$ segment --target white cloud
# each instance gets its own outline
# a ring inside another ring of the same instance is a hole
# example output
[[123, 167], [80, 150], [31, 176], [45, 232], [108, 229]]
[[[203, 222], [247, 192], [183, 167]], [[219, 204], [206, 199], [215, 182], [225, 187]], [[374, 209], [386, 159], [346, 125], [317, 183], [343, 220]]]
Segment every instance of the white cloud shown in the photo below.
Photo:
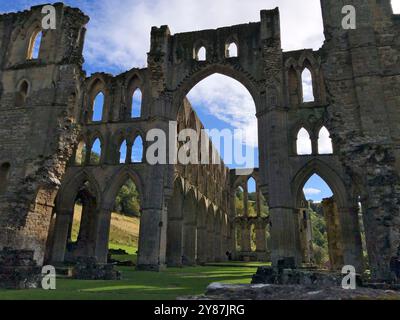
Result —
[[394, 13], [399, 14], [400, 12], [400, 0], [392, 0], [391, 3], [392, 3], [393, 11]]
[[309, 133], [303, 127], [299, 132], [297, 138], [297, 154], [300, 155], [308, 155], [312, 154], [312, 144]]
[[85, 55], [88, 63], [106, 66], [112, 66], [121, 71], [135, 67], [142, 67], [146, 65], [146, 55], [150, 46], [150, 32], [152, 26], [169, 25], [172, 33], [214, 28], [230, 25], [260, 21], [260, 9], [272, 9], [279, 6], [281, 15], [281, 22], [282, 44], [284, 50], [295, 50], [307, 47], [317, 49], [321, 46], [323, 41], [322, 20], [319, 0], [296, 1], [290, 0], [251, 0], [247, 1], [235, 0], [205, 0], [201, 1], [193, 0], [161, 0], [155, 1], [133, 0], [114, 0], [110, 1], [98, 1], [90, 4], [91, 18], [86, 39]]
[[204, 108], [204, 111], [214, 116], [218, 119], [228, 124], [235, 129], [239, 129], [243, 130], [246, 137], [246, 143], [255, 148], [258, 144], [258, 138], [256, 112], [254, 101], [252, 97], [245, 87], [241, 83], [226, 76], [218, 74], [214, 74], [198, 84], [191, 90], [188, 96], [189, 100], [195, 108]]
[[304, 191], [305, 195], [308, 196], [313, 196], [321, 194], [322, 192], [321, 190], [314, 188], [305, 188]]
[[333, 152], [332, 140], [331, 140], [329, 131], [324, 127], [323, 127], [320, 132], [319, 135], [318, 146], [318, 150], [320, 154], [332, 154]]

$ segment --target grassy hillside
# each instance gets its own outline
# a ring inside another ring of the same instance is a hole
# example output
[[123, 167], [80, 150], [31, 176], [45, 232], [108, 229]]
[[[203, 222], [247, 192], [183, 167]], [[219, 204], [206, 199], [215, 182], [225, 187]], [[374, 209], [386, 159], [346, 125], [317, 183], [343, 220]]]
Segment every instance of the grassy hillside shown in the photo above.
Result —
[[[131, 255], [135, 255], [138, 247], [139, 231], [140, 223], [140, 219], [135, 217], [128, 217], [117, 213], [113, 213], [112, 216], [110, 232], [110, 240], [109, 249], [122, 249], [126, 251]], [[75, 210], [73, 226], [72, 231], [72, 240], [75, 241], [77, 240], [78, 232], [80, 224], [81, 219], [82, 207], [76, 204]]]

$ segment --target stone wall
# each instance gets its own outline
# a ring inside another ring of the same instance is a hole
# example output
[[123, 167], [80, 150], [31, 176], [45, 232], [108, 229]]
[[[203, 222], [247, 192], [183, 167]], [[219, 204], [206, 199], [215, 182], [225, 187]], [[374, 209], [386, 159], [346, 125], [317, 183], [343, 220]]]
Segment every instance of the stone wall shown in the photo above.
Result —
[[[89, 20], [80, 10], [69, 8], [56, 4], [58, 22], [56, 30], [43, 31], [43, 37], [40, 58], [35, 60], [27, 60], [26, 49], [35, 28], [39, 26], [42, 18], [41, 7], [35, 7], [28, 11], [0, 16], [1, 59], [0, 76], [1, 81], [0, 114], [0, 164], [6, 163], [10, 166], [6, 186], [0, 197], [0, 247], [11, 247], [17, 249], [30, 249], [35, 251], [35, 258], [40, 264], [44, 256], [44, 250], [52, 211], [57, 190], [61, 183], [65, 168], [74, 148], [76, 129], [73, 113], [80, 99], [79, 90], [83, 75], [81, 70], [82, 58], [82, 46], [78, 39], [79, 35], [84, 33], [84, 26]], [[18, 99], [23, 83], [27, 84], [27, 96], [22, 104]]]

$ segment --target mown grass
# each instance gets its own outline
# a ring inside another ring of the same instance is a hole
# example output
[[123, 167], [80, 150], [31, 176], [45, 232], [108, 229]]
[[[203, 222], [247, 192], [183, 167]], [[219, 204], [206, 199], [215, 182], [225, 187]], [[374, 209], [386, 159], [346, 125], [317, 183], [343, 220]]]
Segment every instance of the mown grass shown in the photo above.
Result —
[[[172, 268], [159, 273], [151, 272], [140, 272], [131, 267], [116, 267], [122, 274], [123, 279], [119, 281], [84, 281], [61, 278], [57, 278], [57, 289], [53, 291], [46, 291], [41, 289], [13, 291], [0, 290], [0, 300], [173, 300], [181, 296], [203, 294], [207, 286], [213, 282], [222, 282], [231, 284], [240, 283], [250, 283], [253, 275], [260, 263], [240, 263], [230, 262], [202, 267], [184, 268]], [[138, 238], [140, 222], [138, 218], [128, 217], [113, 213], [110, 232], [110, 249], [121, 249], [127, 252], [127, 255], [112, 255], [113, 259], [121, 261], [131, 261], [136, 264], [137, 258]], [[72, 232], [72, 239], [76, 241], [79, 229], [82, 208], [77, 205]]]
[[206, 288], [210, 283], [217, 282], [232, 284], [247, 284], [251, 282], [251, 277], [256, 271], [256, 266], [241, 266], [243, 267], [231, 266], [212, 267], [172, 268], [159, 273], [151, 272], [141, 272], [129, 267], [121, 267], [117, 268], [122, 272], [123, 280], [117, 281], [82, 281], [67, 279], [57, 279], [57, 289], [53, 291], [47, 291], [40, 289], [15, 291], [17, 290], [0, 290], [0, 300], [174, 300], [178, 297], [182, 296], [203, 294]]

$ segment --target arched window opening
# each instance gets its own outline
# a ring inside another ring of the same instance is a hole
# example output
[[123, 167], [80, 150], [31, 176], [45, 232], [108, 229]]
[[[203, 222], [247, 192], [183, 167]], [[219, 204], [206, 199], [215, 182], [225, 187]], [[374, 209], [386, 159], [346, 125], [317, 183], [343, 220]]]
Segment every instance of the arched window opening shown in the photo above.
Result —
[[101, 158], [101, 142], [99, 138], [97, 138], [94, 142], [91, 151], [90, 160], [90, 164], [92, 165], [96, 165], [100, 164]]
[[43, 37], [42, 31], [38, 30], [32, 34], [32, 35], [30, 39], [27, 56], [28, 61], [29, 60], [34, 60], [39, 58], [41, 45], [42, 39], [42, 35]]
[[82, 199], [81, 195], [78, 194], [78, 195], [75, 201], [71, 227], [70, 226], [69, 238], [69, 242], [71, 243], [75, 243], [78, 241], [80, 229], [81, 229], [82, 213], [84, 199]]
[[143, 142], [143, 138], [142, 140], [141, 136], [138, 136], [135, 141], [132, 148], [132, 160], [131, 158], [132, 163], [142, 163], [143, 161], [143, 149], [144, 147]]
[[103, 92], [99, 92], [96, 96], [93, 102], [92, 111], [93, 112], [92, 116], [92, 120], [93, 122], [97, 122], [102, 121], [103, 118], [104, 104], [105, 101]]
[[238, 187], [236, 190], [235, 197], [235, 204], [236, 216], [244, 216], [244, 191], [242, 187]]
[[3, 163], [0, 167], [0, 194], [1, 194], [5, 193], [8, 187], [9, 176], [10, 168], [11, 167], [9, 163]]
[[236, 224], [235, 227], [235, 234], [236, 252], [241, 252], [242, 250], [242, 233], [241, 226], [240, 224]]
[[119, 153], [119, 162], [120, 164], [124, 164], [127, 163], [127, 151], [128, 147], [127, 142], [125, 139], [121, 144], [120, 146]]
[[86, 145], [84, 141], [81, 141], [78, 145], [76, 150], [75, 157], [75, 164], [78, 165], [83, 165], [85, 164], [86, 156]]
[[302, 73], [302, 78], [303, 98], [303, 102], [305, 103], [309, 102], [313, 102], [315, 101], [313, 89], [313, 82], [312, 75], [311, 71], [307, 68], [305, 68]]
[[[214, 128], [219, 130], [210, 130], [209, 134], [209, 138], [213, 145], [209, 150], [216, 150], [219, 156], [225, 164], [229, 164], [236, 169], [242, 169], [258, 167], [258, 125], [256, 116], [248, 116], [256, 114], [256, 109], [253, 97], [244, 84], [234, 78], [218, 73], [216, 73], [197, 83], [189, 92], [186, 97], [202, 123], [204, 128], [209, 129]], [[232, 153], [232, 147], [229, 146], [231, 142], [227, 136], [226, 128], [237, 129], [244, 134], [239, 138], [240, 133], [234, 137], [239, 139], [243, 142], [237, 153], [238, 157]], [[204, 152], [201, 155], [203, 162], [207, 162], [207, 146], [203, 143]], [[187, 106], [187, 102], [183, 101], [179, 115]], [[212, 160], [212, 151], [208, 155], [210, 160]], [[210, 164], [210, 171], [212, 167]]]
[[72, 252], [77, 249], [77, 243], [82, 239], [82, 246], [87, 245], [87, 241], [90, 235], [92, 218], [96, 210], [97, 204], [96, 198], [92, 191], [92, 187], [89, 181], [85, 181], [77, 193], [75, 199], [73, 206], [73, 210], [68, 231], [68, 244], [67, 251]]
[[207, 57], [207, 54], [206, 49], [203, 45], [203, 47], [199, 48], [196, 53], [195, 55], [195, 59], [198, 61], [206, 61]]
[[141, 208], [140, 194], [136, 184], [130, 177], [121, 187], [115, 199], [114, 209], [112, 215], [109, 237], [109, 247], [112, 259], [122, 261], [131, 261], [133, 266], [137, 263], [137, 258], [139, 239]]
[[302, 253], [304, 262], [318, 265], [319, 267], [332, 269], [332, 265], [337, 263], [338, 258], [338, 250], [333, 249], [340, 247], [339, 241], [340, 233], [338, 228], [339, 222], [332, 191], [325, 181], [318, 175], [314, 173], [304, 185], [299, 212], [299, 221]]
[[28, 96], [29, 90], [29, 86], [28, 82], [24, 80], [21, 83], [19, 86], [18, 91], [16, 97], [16, 105], [17, 107], [21, 107], [25, 105], [26, 100]]
[[312, 153], [312, 144], [309, 133], [308, 132], [305, 128], [303, 128], [298, 132], [297, 139], [297, 155], [311, 155]]
[[238, 57], [238, 48], [235, 42], [231, 42], [233, 43], [227, 44], [226, 49], [226, 50], [225, 54], [226, 58], [231, 58]]
[[326, 127], [322, 127], [319, 133], [318, 144], [318, 153], [321, 154], [333, 154], [333, 148], [332, 141], [330, 137], [330, 134]]
[[140, 118], [142, 113], [142, 92], [139, 88], [135, 90], [133, 95], [132, 98], [131, 114], [131, 118]]
[[249, 178], [247, 183], [248, 197], [248, 216], [251, 217], [256, 217], [258, 216], [259, 208], [259, 197], [257, 193], [257, 184], [254, 178], [252, 177], [250, 178]]
[[391, 4], [392, 8], [394, 14], [400, 14], [400, 0], [391, 0]]

